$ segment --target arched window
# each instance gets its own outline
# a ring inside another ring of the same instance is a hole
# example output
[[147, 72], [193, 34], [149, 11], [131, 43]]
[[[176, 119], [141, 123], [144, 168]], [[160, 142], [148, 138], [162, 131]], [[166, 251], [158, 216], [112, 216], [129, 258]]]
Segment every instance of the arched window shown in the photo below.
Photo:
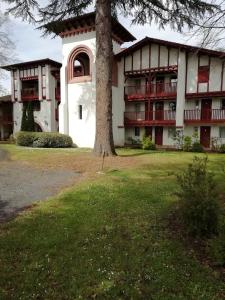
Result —
[[92, 69], [93, 59], [93, 55], [90, 49], [86, 46], [81, 46], [74, 48], [70, 54], [68, 60], [68, 83], [82, 82], [91, 81]]
[[89, 56], [85, 53], [81, 53], [77, 55], [74, 60], [74, 77], [85, 76], [91, 75], [90, 74], [90, 61]]

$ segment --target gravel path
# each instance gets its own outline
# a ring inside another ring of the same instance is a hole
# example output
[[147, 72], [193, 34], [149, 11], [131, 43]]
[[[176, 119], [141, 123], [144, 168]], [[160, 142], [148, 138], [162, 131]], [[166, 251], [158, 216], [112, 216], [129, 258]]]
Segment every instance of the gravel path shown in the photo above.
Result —
[[79, 175], [80, 174], [69, 170], [50, 170], [35, 168], [33, 168], [21, 162], [10, 161], [7, 151], [0, 149], [0, 223], [15, 216], [18, 212], [31, 205], [38, 200], [43, 200], [58, 193], [63, 187], [70, 185], [75, 182]]

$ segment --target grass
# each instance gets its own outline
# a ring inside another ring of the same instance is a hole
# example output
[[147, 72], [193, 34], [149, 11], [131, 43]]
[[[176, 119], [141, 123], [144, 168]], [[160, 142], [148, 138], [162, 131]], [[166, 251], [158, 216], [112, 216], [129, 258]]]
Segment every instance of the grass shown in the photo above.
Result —
[[[118, 149], [119, 157], [105, 160], [105, 174], [95, 174], [99, 167], [99, 160], [92, 157], [88, 150], [31, 150], [8, 145], [3, 147], [8, 149], [13, 159], [43, 166], [53, 167], [59, 159], [60, 167], [78, 168], [88, 175], [83, 182], [52, 199], [41, 203], [33, 209], [25, 212], [14, 220], [0, 226], [0, 299], [130, 299], [211, 299], [225, 299], [225, 284], [216, 272], [206, 265], [201, 264], [187, 248], [176, 237], [172, 238], [166, 220], [171, 207], [176, 203], [175, 193], [177, 189], [175, 174], [184, 168], [194, 154], [175, 152], [148, 152], [140, 150]], [[221, 162], [225, 162], [225, 155], [209, 154], [210, 169], [215, 171], [222, 191], [223, 185], [220, 168]]]

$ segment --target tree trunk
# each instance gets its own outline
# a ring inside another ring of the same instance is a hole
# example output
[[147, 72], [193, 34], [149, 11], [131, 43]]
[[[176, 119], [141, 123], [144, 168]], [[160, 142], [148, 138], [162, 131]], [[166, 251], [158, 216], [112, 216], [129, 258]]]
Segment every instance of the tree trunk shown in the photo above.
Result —
[[109, 156], [116, 155], [113, 139], [112, 120], [112, 57], [113, 53], [112, 48], [111, 25], [111, 0], [96, 0], [96, 18], [95, 22], [96, 30], [96, 133], [95, 140], [94, 153], [98, 156]]

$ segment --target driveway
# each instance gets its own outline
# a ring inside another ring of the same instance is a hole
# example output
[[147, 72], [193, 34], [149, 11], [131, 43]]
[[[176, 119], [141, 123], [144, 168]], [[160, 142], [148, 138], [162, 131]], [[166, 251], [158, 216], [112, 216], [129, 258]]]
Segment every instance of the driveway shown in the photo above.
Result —
[[22, 210], [30, 206], [35, 202], [39, 200], [43, 200], [58, 193], [62, 188], [74, 184], [80, 174], [70, 170], [58, 169], [50, 170], [52, 169], [35, 168], [22, 162], [15, 161], [11, 161], [8, 153], [4, 150], [0, 148], [0, 223], [13, 217]]

